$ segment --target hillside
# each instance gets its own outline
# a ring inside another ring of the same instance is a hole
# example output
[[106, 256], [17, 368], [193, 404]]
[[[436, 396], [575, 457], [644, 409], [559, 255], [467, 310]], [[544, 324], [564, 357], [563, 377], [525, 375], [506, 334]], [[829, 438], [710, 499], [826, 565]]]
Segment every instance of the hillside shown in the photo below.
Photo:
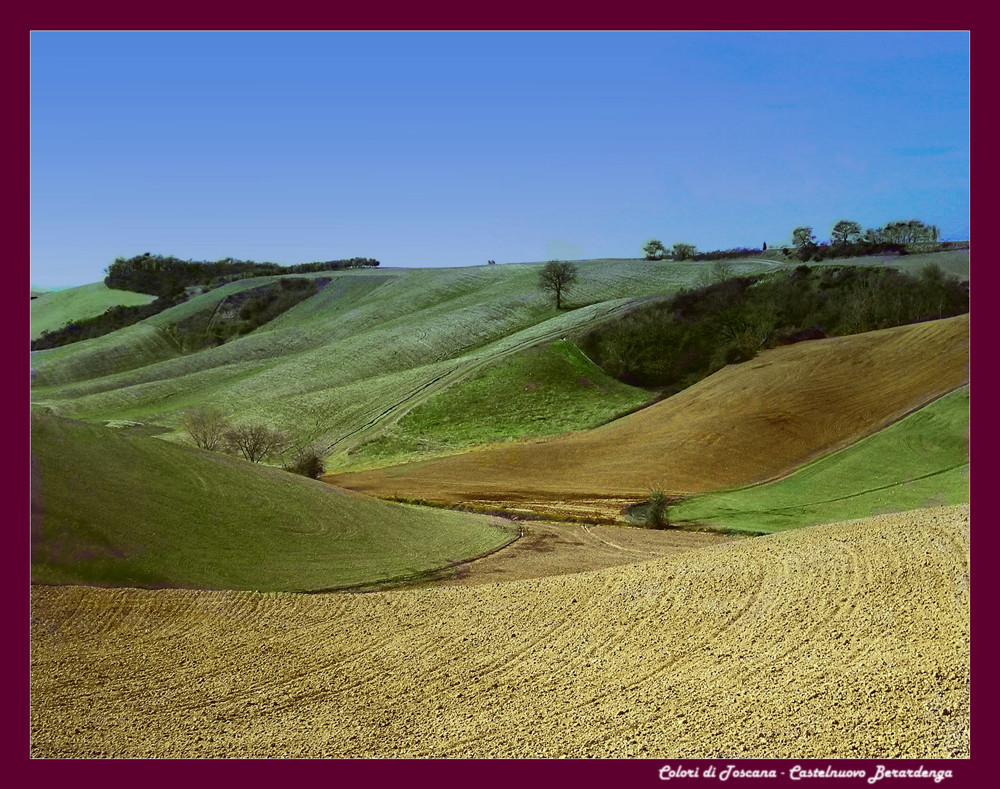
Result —
[[114, 429], [35, 414], [32, 418], [32, 581], [42, 583], [264, 590], [318, 590], [360, 585], [424, 573], [494, 550], [517, 537], [517, 529], [484, 517], [394, 505], [338, 491], [313, 480], [230, 457], [166, 442], [126, 427]]
[[857, 335], [800, 343], [766, 351], [751, 362], [728, 367], [673, 397], [599, 428], [548, 440], [468, 452], [459, 456], [356, 473], [327, 475], [326, 479], [333, 484], [374, 495], [531, 508], [537, 511], [574, 511], [581, 506], [617, 516], [623, 503], [645, 499], [654, 485], [671, 494], [688, 494], [752, 484], [779, 476], [876, 431], [968, 380], [968, 315]]
[[969, 513], [965, 505], [800, 529], [591, 573], [477, 586], [353, 595], [262, 595], [230, 592], [34, 587], [31, 596], [31, 756], [51, 758], [298, 758], [520, 758], [969, 758]]
[[669, 515], [673, 523], [694, 522], [733, 529], [767, 532], [811, 525], [846, 518], [858, 518], [886, 512], [916, 509], [937, 504], [955, 504], [969, 500], [969, 389], [965, 387], [916, 411], [886, 429], [795, 471], [789, 477], [764, 485], [696, 496], [670, 508]]
[[32, 340], [36, 339], [44, 332], [58, 329], [70, 321], [93, 317], [102, 313], [110, 307], [118, 305], [131, 306], [148, 304], [154, 300], [155, 296], [127, 291], [110, 289], [101, 282], [43, 293], [30, 301], [30, 331]]
[[[479, 378], [507, 358], [569, 336], [576, 336], [648, 299], [664, 297], [711, 277], [712, 262], [579, 261], [580, 282], [569, 294], [568, 310], [557, 312], [537, 287], [538, 264], [445, 269], [352, 270], [297, 275], [331, 279], [320, 292], [248, 335], [192, 354], [179, 348], [175, 328], [193, 320], [209, 319], [223, 299], [274, 281], [274, 276], [232, 282], [110, 335], [32, 354], [32, 400], [59, 415], [92, 421], [130, 419], [177, 429], [184, 408], [209, 403], [221, 407], [237, 421], [259, 420], [292, 433], [298, 444], [316, 443], [335, 467], [355, 467], [415, 456], [408, 434], [398, 455], [372, 447], [353, 457], [348, 452], [383, 435], [414, 409], [449, 387]], [[586, 420], [565, 426], [577, 430], [607, 420], [629, 408], [617, 403], [591, 411]], [[500, 426], [526, 427], [518, 436], [547, 435], [545, 420], [515, 418]], [[781, 269], [773, 261], [736, 261], [731, 271], [740, 274]], [[564, 394], [574, 388], [570, 380], [556, 386]], [[462, 442], [444, 442], [449, 452]], [[385, 436], [390, 444], [399, 434]]]
[[[538, 266], [485, 266], [476, 268], [352, 271], [322, 273], [332, 280], [322, 291], [251, 334], [217, 347], [185, 355], [171, 339], [169, 326], [214, 309], [226, 295], [267, 282], [269, 278], [245, 280], [205, 293], [140, 323], [105, 336], [33, 355], [33, 400], [64, 416], [87, 419], [128, 418], [176, 427], [182, 409], [202, 403], [219, 405], [236, 419], [259, 419], [294, 433], [301, 443], [316, 442], [334, 457], [371, 438], [423, 400], [508, 355], [561, 337], [599, 322], [643, 298], [676, 291], [699, 275], [700, 266], [627, 261], [613, 264], [581, 263], [580, 285], [570, 293], [569, 310], [557, 311], [537, 287]], [[760, 263], [744, 265], [748, 271], [763, 268]]]

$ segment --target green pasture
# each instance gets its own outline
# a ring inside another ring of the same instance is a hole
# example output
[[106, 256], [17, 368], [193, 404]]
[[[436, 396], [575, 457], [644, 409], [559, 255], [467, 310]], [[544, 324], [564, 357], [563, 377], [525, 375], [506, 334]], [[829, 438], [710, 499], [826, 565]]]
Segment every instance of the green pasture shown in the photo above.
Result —
[[448, 453], [470, 445], [498, 442], [526, 437], [546, 436], [596, 427], [650, 402], [653, 397], [648, 391], [626, 385], [608, 376], [588, 359], [572, 341], [557, 341], [496, 360], [476, 375], [445, 389], [412, 410], [380, 436], [354, 450], [337, 470], [356, 469], [420, 459]]
[[487, 518], [443, 510], [409, 507], [351, 495], [280, 469], [251, 464], [240, 459], [165, 442], [130, 427], [111, 428], [34, 414], [32, 418], [32, 581], [46, 583], [82, 583], [119, 586], [308, 591], [363, 585], [418, 574], [494, 550], [516, 537], [516, 531]]
[[740, 531], [764, 533], [817, 524], [969, 501], [969, 459], [968, 455], [969, 389], [964, 387], [916, 411], [890, 427], [800, 469], [782, 480], [747, 488], [695, 496], [669, 508], [670, 522], [676, 525], [699, 523]]
[[[81, 286], [44, 292], [37, 298], [30, 300], [30, 322], [31, 340], [37, 339], [45, 331], [52, 331], [60, 328], [71, 321], [94, 317], [103, 313], [110, 307], [119, 305], [134, 306], [146, 304], [155, 300], [155, 296], [127, 291], [109, 289], [101, 282]], [[33, 295], [40, 291], [31, 291]]]
[[261, 278], [228, 284], [131, 327], [91, 340], [33, 355], [33, 400], [60, 415], [87, 420], [128, 418], [176, 425], [183, 408], [203, 403], [217, 404], [238, 420], [262, 420], [293, 433], [300, 443], [314, 442], [335, 453], [363, 442], [429, 396], [509, 354], [580, 331], [638, 299], [670, 293], [694, 281], [699, 265], [627, 261], [614, 263], [581, 262], [580, 286], [571, 291], [568, 310], [557, 311], [537, 287], [538, 265], [392, 271], [351, 271], [312, 275], [332, 278], [327, 288], [251, 334], [218, 347], [184, 355], [170, 343], [169, 326], [202, 310], [213, 310], [227, 291], [254, 286]]

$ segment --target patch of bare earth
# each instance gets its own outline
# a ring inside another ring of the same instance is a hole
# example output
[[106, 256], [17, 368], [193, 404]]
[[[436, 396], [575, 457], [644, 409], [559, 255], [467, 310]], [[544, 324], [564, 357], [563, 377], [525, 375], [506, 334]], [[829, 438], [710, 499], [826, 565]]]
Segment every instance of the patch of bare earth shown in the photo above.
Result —
[[918, 511], [740, 540], [584, 573], [498, 583], [352, 594], [266, 596], [250, 593], [37, 587], [31, 593], [31, 753], [36, 757], [733, 757], [960, 757], [969, 755], [969, 511], [967, 505]]
[[445, 569], [418, 585], [468, 586], [576, 573], [622, 565], [653, 558], [668, 556], [729, 541], [735, 539], [717, 534], [668, 530], [662, 531], [637, 528], [527, 521], [521, 524], [521, 537], [505, 548], [484, 558]]

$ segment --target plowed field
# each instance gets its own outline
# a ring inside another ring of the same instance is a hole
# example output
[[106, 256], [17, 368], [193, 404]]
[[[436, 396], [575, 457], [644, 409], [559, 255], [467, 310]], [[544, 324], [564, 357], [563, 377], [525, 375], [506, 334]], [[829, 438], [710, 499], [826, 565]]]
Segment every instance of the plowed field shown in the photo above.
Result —
[[963, 505], [809, 528], [586, 573], [493, 584], [359, 594], [265, 595], [242, 592], [35, 587], [32, 591], [31, 751], [37, 757], [196, 757], [518, 757], [953, 757], [969, 755], [968, 506]]
[[752, 361], [728, 367], [667, 400], [599, 428], [546, 441], [490, 448], [447, 458], [350, 474], [328, 474], [326, 482], [379, 496], [413, 498], [449, 503], [464, 502], [574, 514], [579, 510], [614, 518], [620, 516], [622, 499], [642, 500], [653, 486], [673, 494], [687, 494], [746, 485], [772, 479], [888, 425], [968, 380], [968, 315], [857, 335], [802, 343], [766, 351]]

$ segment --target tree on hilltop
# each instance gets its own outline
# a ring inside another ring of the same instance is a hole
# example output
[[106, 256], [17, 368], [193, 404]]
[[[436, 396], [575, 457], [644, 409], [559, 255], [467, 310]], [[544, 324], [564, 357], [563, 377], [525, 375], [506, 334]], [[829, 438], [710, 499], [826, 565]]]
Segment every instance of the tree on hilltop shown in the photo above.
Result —
[[862, 228], [860, 224], [854, 221], [844, 219], [839, 221], [832, 227], [830, 239], [832, 243], [848, 243], [859, 240], [862, 234]]
[[672, 256], [674, 260], [679, 261], [687, 260], [693, 258], [697, 251], [695, 245], [681, 242], [673, 244], [672, 251]]
[[642, 250], [647, 260], [658, 260], [666, 258], [668, 254], [664, 244], [659, 239], [651, 239], [642, 245]]
[[578, 273], [575, 265], [567, 261], [548, 261], [539, 273], [539, 286], [542, 290], [550, 292], [554, 296], [556, 309], [560, 309], [563, 294], [578, 280]]
[[792, 235], [792, 242], [795, 247], [800, 248], [815, 244], [815, 236], [812, 227], [806, 226], [802, 226], [794, 228]]

